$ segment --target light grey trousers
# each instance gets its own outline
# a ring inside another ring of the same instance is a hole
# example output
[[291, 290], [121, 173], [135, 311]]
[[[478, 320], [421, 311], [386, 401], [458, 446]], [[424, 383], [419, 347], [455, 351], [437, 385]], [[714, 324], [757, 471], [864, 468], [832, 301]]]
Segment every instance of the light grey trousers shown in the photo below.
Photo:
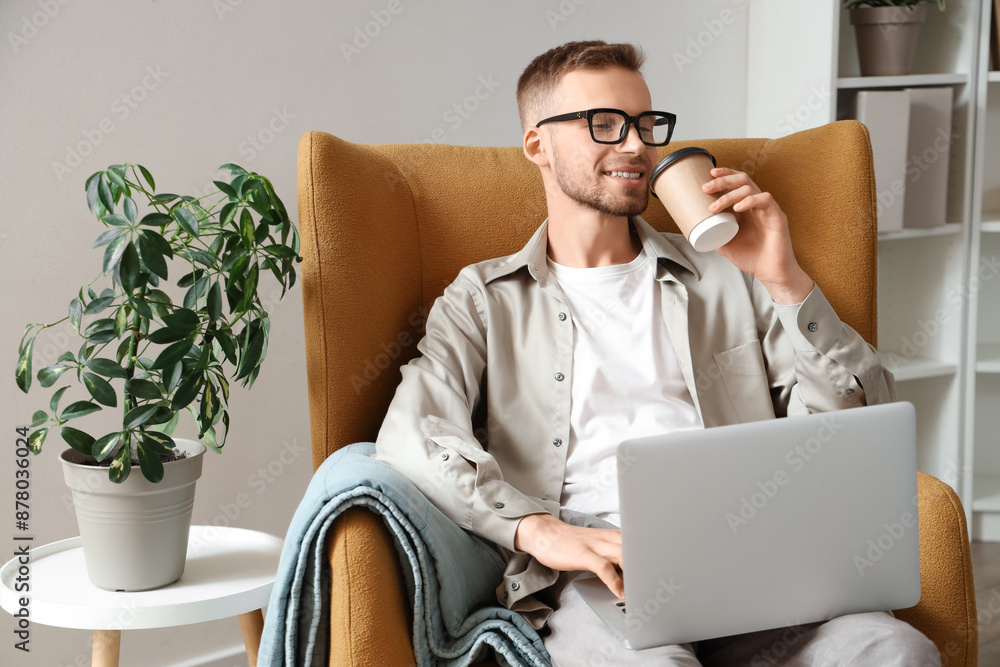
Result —
[[739, 666], [760, 667], [832, 666], [837, 665], [892, 667], [941, 667], [938, 649], [925, 635], [886, 611], [846, 615], [828, 621], [749, 633], [679, 645], [671, 645], [635, 651], [626, 648], [569, 583], [579, 572], [562, 573], [546, 597], [556, 610], [548, 617], [547, 630], [542, 631], [543, 640], [555, 667], [597, 667], [625, 665], [657, 665], [723, 667]]

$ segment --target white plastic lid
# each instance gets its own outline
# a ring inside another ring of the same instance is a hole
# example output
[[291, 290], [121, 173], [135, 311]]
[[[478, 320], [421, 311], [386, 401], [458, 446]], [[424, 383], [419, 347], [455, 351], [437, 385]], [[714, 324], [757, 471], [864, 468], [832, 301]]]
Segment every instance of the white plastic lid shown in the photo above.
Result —
[[729, 242], [735, 236], [739, 229], [735, 216], [730, 212], [721, 212], [703, 220], [691, 231], [688, 240], [697, 251], [704, 252], [715, 250]]

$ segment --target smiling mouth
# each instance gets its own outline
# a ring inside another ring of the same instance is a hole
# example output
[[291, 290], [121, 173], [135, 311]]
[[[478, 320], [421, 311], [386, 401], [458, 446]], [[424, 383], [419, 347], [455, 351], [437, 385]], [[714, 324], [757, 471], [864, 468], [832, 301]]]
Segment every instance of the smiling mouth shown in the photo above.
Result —
[[611, 171], [607, 172], [603, 172], [604, 175], [625, 180], [636, 181], [642, 177], [642, 172], [616, 171]]

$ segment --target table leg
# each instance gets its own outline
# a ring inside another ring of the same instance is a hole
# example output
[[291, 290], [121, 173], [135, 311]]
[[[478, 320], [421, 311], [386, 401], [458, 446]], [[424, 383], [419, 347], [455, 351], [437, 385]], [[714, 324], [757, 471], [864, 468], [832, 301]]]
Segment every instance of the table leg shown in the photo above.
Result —
[[119, 667], [121, 630], [95, 630], [93, 634], [92, 667]]
[[264, 624], [263, 620], [262, 611], [259, 609], [254, 611], [240, 614], [239, 621], [245, 645], [248, 660], [250, 667], [256, 667], [260, 643]]

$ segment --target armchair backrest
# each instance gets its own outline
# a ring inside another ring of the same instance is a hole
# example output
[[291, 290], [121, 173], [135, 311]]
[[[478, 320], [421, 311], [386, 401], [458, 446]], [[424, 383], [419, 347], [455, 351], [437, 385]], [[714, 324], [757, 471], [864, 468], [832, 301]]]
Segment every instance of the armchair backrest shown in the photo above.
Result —
[[[425, 316], [432, 304], [465, 265], [518, 251], [547, 215], [539, 169], [524, 157], [520, 147], [489, 148], [423, 144], [401, 145], [358, 145], [315, 130], [303, 136], [298, 152], [298, 190], [308, 385], [314, 467], [343, 445], [373, 440], [400, 378], [399, 368], [416, 354]], [[764, 191], [771, 192], [787, 215], [798, 262], [821, 288], [841, 318], [872, 344], [876, 344], [876, 309], [877, 227], [871, 150], [866, 127], [855, 121], [841, 121], [778, 139], [722, 139], [676, 142], [660, 149], [659, 157], [690, 144], [707, 148], [720, 164], [747, 172]], [[653, 198], [643, 217], [658, 231], [678, 231], [659, 200]]]

